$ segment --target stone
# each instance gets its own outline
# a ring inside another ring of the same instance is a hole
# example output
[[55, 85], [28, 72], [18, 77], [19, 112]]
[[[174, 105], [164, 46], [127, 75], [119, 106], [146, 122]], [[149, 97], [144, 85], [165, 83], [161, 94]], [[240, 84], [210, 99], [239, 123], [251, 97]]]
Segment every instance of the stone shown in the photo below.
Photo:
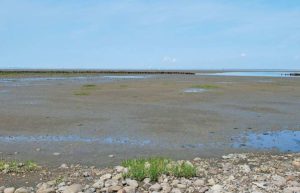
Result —
[[122, 173], [124, 171], [124, 167], [122, 166], [116, 166], [115, 169], [118, 173]]
[[208, 185], [212, 186], [215, 185], [215, 180], [212, 178], [208, 180]]
[[68, 168], [67, 164], [63, 163], [65, 164], [63, 164], [58, 168], [64, 169], [68, 169], [69, 167]]
[[136, 180], [126, 179], [126, 184], [129, 186], [137, 188], [139, 186], [137, 181]]
[[6, 193], [14, 193], [15, 189], [14, 187], [7, 187], [9, 188], [5, 188], [3, 192]]
[[30, 193], [30, 190], [27, 189], [23, 187], [16, 189], [14, 193]]
[[118, 180], [110, 179], [109, 179], [105, 181], [105, 187], [116, 186], [118, 185]]
[[177, 184], [177, 188], [182, 189], [186, 189], [188, 187], [184, 184]]
[[295, 159], [292, 163], [292, 164], [295, 168], [300, 169], [300, 159]]
[[171, 193], [181, 193], [181, 190], [177, 188], [173, 188], [171, 191]]
[[0, 186], [0, 193], [3, 193], [5, 188], [4, 186]]
[[71, 185], [66, 187], [63, 191], [63, 193], [78, 193], [82, 191], [82, 185], [78, 184], [73, 184]]
[[136, 191], [136, 187], [128, 186], [126, 187], [124, 187], [123, 190], [127, 193], [135, 193]]
[[127, 192], [123, 189], [121, 189], [116, 193], [125, 193]]
[[213, 186], [212, 185], [211, 190], [215, 193], [217, 193], [222, 191], [223, 190], [223, 186], [222, 186], [218, 184], [217, 184]]
[[240, 169], [243, 173], [247, 173], [251, 172], [251, 170], [249, 166], [245, 164], [246, 165], [242, 165], [241, 164]]
[[160, 184], [156, 183], [155, 184], [149, 187], [150, 192], [151, 191], [155, 191], [157, 192], [161, 190], [162, 190], [162, 188]]
[[198, 186], [196, 187], [203, 186], [205, 183], [205, 181], [201, 179], [197, 179], [197, 180], [193, 182], [194, 186]]
[[117, 192], [122, 189], [122, 186], [114, 185], [116, 186], [112, 186], [108, 188], [108, 192], [112, 193], [113, 192]]
[[285, 188], [283, 191], [283, 193], [299, 193], [300, 191], [300, 187], [287, 187], [289, 188]]
[[104, 187], [104, 181], [103, 180], [99, 180], [95, 182], [92, 186], [93, 188], [100, 189]]
[[53, 154], [54, 156], [58, 156], [62, 154], [58, 152], [54, 152]]
[[112, 154], [107, 157], [112, 158], [116, 157]]
[[109, 173], [105, 174], [100, 177], [100, 180], [104, 181], [111, 178], [113, 176]]
[[277, 175], [273, 175], [272, 178], [272, 183], [278, 186], [282, 186], [286, 184], [286, 179], [284, 177]]
[[42, 188], [38, 189], [36, 193], [56, 193], [56, 190], [53, 188]]
[[146, 178], [142, 181], [146, 184], [147, 184], [151, 182], [151, 179], [150, 178]]

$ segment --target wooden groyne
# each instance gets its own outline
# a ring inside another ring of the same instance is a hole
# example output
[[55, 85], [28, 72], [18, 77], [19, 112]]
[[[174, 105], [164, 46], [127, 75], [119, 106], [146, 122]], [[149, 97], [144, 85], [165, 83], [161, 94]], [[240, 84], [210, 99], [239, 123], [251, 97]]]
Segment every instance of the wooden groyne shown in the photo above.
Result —
[[86, 74], [176, 74], [189, 75], [193, 75], [197, 74], [195, 72], [183, 71], [162, 71], [156, 70], [150, 71], [144, 70], [146, 71], [138, 71], [132, 70], [134, 71], [122, 70], [0, 70], [0, 74], [50, 74], [83, 74], [81, 73]]
[[291, 73], [288, 75], [293, 76], [300, 76], [300, 73]]

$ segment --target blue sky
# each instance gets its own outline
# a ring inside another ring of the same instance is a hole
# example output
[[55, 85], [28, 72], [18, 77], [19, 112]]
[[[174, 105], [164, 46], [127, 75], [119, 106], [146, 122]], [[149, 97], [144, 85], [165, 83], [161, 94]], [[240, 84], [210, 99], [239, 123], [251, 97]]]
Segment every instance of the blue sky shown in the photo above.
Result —
[[248, 69], [252, 68], [261, 69], [300, 69], [300, 0], [294, 0], [199, 0], [68, 0], [0, 0], [0, 68], [59, 68], [144, 69], [214, 69], [233, 68]]

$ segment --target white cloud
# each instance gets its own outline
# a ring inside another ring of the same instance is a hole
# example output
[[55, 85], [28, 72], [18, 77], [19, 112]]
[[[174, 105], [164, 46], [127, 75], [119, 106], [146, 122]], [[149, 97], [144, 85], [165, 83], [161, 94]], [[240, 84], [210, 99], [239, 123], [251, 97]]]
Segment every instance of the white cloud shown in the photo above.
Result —
[[166, 57], [163, 57], [162, 62], [167, 63], [176, 63], [177, 61], [177, 59], [173, 57], [168, 56], [164, 56]]

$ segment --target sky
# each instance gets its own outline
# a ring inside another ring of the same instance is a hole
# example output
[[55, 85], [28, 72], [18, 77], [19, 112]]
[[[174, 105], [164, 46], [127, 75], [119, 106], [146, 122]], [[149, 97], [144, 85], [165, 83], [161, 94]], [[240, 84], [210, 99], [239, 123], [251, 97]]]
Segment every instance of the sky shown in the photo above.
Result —
[[45, 68], [120, 69], [300, 69], [300, 0], [294, 0], [143, 0], [0, 0], [0, 68]]

